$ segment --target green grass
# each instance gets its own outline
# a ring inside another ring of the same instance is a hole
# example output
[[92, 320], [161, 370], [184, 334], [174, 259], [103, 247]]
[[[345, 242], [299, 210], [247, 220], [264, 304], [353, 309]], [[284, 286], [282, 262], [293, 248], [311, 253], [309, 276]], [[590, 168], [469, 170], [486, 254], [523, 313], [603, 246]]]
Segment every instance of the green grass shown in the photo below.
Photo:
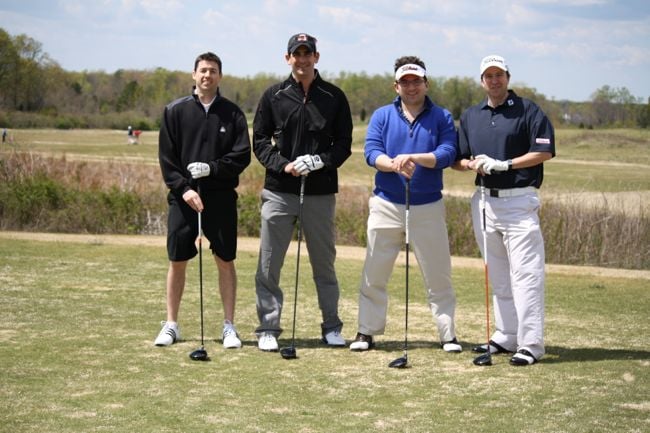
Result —
[[[256, 253], [240, 252], [238, 260], [239, 295], [236, 321], [245, 346], [240, 350], [225, 351], [216, 340], [222, 315], [215, 288], [216, 274], [209, 260], [204, 262], [205, 311], [207, 346], [212, 362], [192, 362], [187, 355], [199, 345], [197, 261], [190, 262], [188, 284], [180, 319], [185, 340], [167, 349], [151, 346], [164, 314], [164, 285], [167, 263], [164, 247], [111, 245], [99, 238], [91, 243], [38, 242], [3, 239], [0, 243], [0, 292], [4, 322], [0, 328], [0, 390], [1, 432], [242, 432], [595, 432], [646, 432], [650, 409], [648, 394], [650, 367], [647, 280], [550, 274], [547, 283], [547, 356], [537, 365], [520, 369], [508, 365], [506, 356], [494, 356], [495, 366], [480, 368], [472, 365], [471, 345], [484, 341], [483, 275], [481, 269], [455, 268], [453, 278], [458, 297], [457, 330], [465, 351], [458, 355], [445, 354], [438, 348], [417, 267], [413, 270], [409, 324], [411, 370], [387, 369], [388, 362], [401, 354], [403, 334], [404, 268], [398, 265], [391, 280], [388, 334], [378, 339], [378, 350], [362, 353], [328, 349], [318, 343], [320, 321], [308, 261], [302, 261], [297, 320], [298, 360], [286, 361], [276, 354], [258, 352], [253, 333], [257, 323], [253, 283]], [[356, 330], [357, 290], [362, 262], [354, 260], [338, 260], [337, 268], [342, 289], [340, 308], [346, 337], [351, 338]], [[292, 294], [295, 259], [289, 256], [281, 278], [288, 298], [281, 345], [290, 339]]]

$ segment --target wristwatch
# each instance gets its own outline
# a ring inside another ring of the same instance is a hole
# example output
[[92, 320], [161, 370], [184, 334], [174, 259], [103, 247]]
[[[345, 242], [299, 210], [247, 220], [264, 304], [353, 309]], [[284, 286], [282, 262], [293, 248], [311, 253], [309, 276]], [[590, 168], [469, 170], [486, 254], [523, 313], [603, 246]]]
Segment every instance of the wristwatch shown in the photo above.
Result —
[[512, 167], [513, 163], [512, 159], [508, 159], [507, 161], [508, 167], [508, 171], [512, 170]]

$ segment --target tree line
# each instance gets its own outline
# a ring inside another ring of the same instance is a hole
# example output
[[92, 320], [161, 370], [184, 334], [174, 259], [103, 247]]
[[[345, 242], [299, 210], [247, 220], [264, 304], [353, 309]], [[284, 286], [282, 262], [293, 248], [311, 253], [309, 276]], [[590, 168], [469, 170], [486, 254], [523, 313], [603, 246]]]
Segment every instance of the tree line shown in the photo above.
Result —
[[[19, 128], [40, 127], [125, 129], [127, 125], [143, 130], [159, 129], [163, 107], [174, 99], [189, 94], [193, 82], [188, 71], [172, 71], [161, 68], [150, 70], [118, 70], [112, 74], [101, 71], [65, 71], [43, 49], [42, 43], [24, 34], [13, 36], [0, 27], [0, 127]], [[511, 83], [511, 87], [521, 96], [527, 97], [539, 104], [556, 125], [573, 125], [586, 128], [601, 127], [635, 127], [646, 128], [650, 126], [650, 98], [645, 102], [633, 96], [626, 87], [612, 88], [606, 85], [596, 90], [588, 102], [557, 101], [548, 99], [534, 88]], [[337, 75], [326, 75], [325, 78], [342, 88], [349, 100], [353, 116], [360, 121], [364, 122], [375, 109], [389, 102], [395, 97], [392, 74], [341, 72]], [[484, 99], [484, 92], [476, 79], [467, 77], [429, 77], [429, 95], [435, 103], [448, 109], [456, 120], [466, 108]], [[288, 76], [288, 70], [285, 76], [263, 73], [245, 77], [224, 75], [220, 88], [222, 94], [236, 103], [247, 113], [253, 113], [261, 95], [268, 86]]]

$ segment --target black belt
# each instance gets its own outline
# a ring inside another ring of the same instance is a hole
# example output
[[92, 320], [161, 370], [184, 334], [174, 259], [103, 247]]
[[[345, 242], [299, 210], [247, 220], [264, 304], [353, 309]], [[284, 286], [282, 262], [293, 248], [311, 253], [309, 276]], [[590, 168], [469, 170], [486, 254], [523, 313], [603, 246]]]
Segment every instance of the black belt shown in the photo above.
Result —
[[499, 198], [520, 196], [534, 191], [537, 189], [531, 186], [529, 187], [517, 188], [501, 189], [497, 189], [487, 188], [488, 195], [491, 197]]

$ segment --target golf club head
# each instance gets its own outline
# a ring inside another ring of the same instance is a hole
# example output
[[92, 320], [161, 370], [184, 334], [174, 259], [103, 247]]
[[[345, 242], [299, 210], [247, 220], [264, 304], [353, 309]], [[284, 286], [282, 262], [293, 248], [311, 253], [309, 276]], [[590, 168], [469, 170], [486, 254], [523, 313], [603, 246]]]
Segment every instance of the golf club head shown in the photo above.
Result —
[[290, 347], [281, 348], [280, 353], [283, 359], [288, 359], [286, 360], [292, 359], [296, 359], [297, 355], [295, 347], [292, 346]]
[[202, 347], [201, 347], [190, 353], [189, 358], [195, 361], [209, 361], [209, 357], [206, 350]]
[[473, 360], [474, 365], [481, 366], [491, 366], [492, 364], [492, 359], [491, 354], [489, 351], [477, 357]]
[[403, 355], [405, 356], [396, 359], [390, 362], [388, 366], [391, 368], [401, 368], [399, 369], [407, 368], [409, 367], [407, 355]]

